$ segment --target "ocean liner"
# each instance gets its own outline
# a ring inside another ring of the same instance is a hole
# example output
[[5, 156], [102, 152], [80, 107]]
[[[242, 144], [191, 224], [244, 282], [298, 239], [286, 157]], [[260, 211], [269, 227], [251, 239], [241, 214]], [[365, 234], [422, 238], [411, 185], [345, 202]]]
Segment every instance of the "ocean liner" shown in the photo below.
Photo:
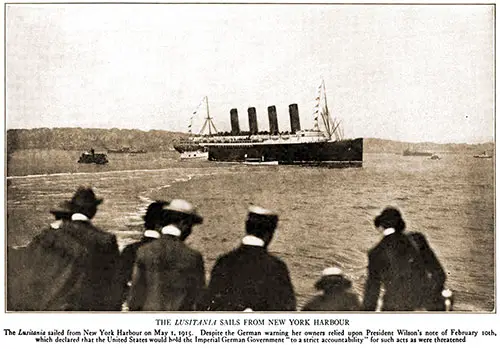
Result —
[[[325, 85], [323, 81], [318, 89], [314, 114], [314, 127], [310, 130], [301, 130], [297, 103], [289, 106], [291, 132], [279, 132], [275, 105], [268, 107], [269, 125], [269, 131], [258, 131], [256, 111], [253, 107], [248, 108], [249, 131], [240, 131], [237, 109], [231, 109], [230, 113], [231, 121], [231, 132], [222, 133], [217, 131], [208, 110], [208, 100], [206, 96], [192, 115], [195, 116], [202, 105], [205, 105], [207, 115], [202, 129], [198, 135], [190, 136], [188, 140], [175, 144], [174, 149], [178, 151], [183, 159], [207, 157], [209, 161], [234, 162], [253, 162], [305, 165], [318, 165], [332, 167], [362, 167], [363, 157], [363, 138], [344, 139], [340, 121], [332, 118], [327, 107]], [[187, 131], [191, 134], [192, 117]], [[208, 130], [208, 134], [202, 134]]]

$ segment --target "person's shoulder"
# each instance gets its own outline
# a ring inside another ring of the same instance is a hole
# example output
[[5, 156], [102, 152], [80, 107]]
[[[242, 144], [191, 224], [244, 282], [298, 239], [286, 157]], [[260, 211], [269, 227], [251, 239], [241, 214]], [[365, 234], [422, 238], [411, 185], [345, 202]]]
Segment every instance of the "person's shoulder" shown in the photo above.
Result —
[[42, 229], [39, 233], [35, 235], [27, 245], [19, 249], [29, 252], [29, 251], [33, 251], [39, 248], [44, 249], [51, 248], [58, 240], [54, 230], [49, 227]]
[[239, 247], [231, 250], [227, 252], [225, 252], [219, 255], [216, 259], [216, 265], [220, 265], [228, 263], [233, 263], [232, 261], [236, 258], [241, 254], [241, 250]]
[[186, 255], [188, 255], [192, 258], [198, 259], [202, 258], [202, 253], [199, 251], [191, 247], [186, 245], [187, 244], [183, 244], [185, 251]]
[[407, 232], [406, 235], [417, 247], [421, 249], [430, 247], [429, 246], [426, 237], [423, 233], [411, 231], [412, 232]]
[[133, 254], [135, 254], [142, 244], [141, 242], [135, 242], [130, 244], [129, 244], [124, 247], [122, 252], [121, 255], [123, 256], [127, 256]]
[[302, 307], [302, 311], [313, 311], [324, 310], [322, 306], [322, 305], [324, 302], [324, 296], [322, 295], [316, 295], [310, 300]]
[[406, 233], [406, 235], [414, 239], [419, 240], [426, 241], [426, 237], [423, 233], [415, 231], [410, 231]]
[[277, 267], [288, 270], [287, 264], [278, 256], [274, 254], [268, 253], [267, 255], [269, 260]]
[[374, 246], [370, 249], [368, 251], [368, 256], [371, 258], [378, 256], [385, 248], [384, 244], [385, 245], [383, 240], [381, 240]]
[[156, 239], [156, 240], [145, 243], [139, 242], [129, 245], [131, 249], [135, 249], [137, 254], [142, 253], [142, 254], [146, 253], [150, 253], [151, 251], [162, 250], [163, 248], [164, 241], [160, 239]]

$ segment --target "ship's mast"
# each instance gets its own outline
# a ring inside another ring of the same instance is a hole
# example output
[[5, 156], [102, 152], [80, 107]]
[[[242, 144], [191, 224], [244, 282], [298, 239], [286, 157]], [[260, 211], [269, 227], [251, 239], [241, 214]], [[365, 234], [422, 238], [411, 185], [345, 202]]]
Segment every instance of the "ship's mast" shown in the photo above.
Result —
[[323, 78], [318, 90], [318, 97], [316, 98], [317, 102], [315, 107], [314, 128], [315, 130], [319, 131], [320, 129], [318, 122], [318, 114], [320, 114], [328, 139], [332, 139], [334, 135], [337, 141], [343, 138], [342, 130], [340, 126], [340, 120], [338, 121], [334, 120], [331, 116], [328, 109], [325, 84]]
[[329, 139], [331, 139], [332, 133], [331, 131], [330, 118], [327, 104], [326, 93], [326, 88], [324, 82], [324, 80], [322, 80], [322, 93], [324, 100], [324, 107], [323, 111], [322, 116]]
[[212, 135], [212, 127], [214, 130], [216, 134], [218, 132], [209, 113], [208, 98], [207, 96], [204, 97], [206, 104], [207, 116], [204, 123], [202, 128], [200, 132], [200, 134], [203, 134], [204, 130], [208, 125], [209, 135]]
[[[210, 120], [209, 108], [208, 99], [208, 98], [209, 97], [205, 96], [206, 105], [207, 115], [207, 120]], [[213, 123], [209, 122], [208, 126], [209, 130], [209, 135], [213, 134], [211, 132], [211, 124]]]

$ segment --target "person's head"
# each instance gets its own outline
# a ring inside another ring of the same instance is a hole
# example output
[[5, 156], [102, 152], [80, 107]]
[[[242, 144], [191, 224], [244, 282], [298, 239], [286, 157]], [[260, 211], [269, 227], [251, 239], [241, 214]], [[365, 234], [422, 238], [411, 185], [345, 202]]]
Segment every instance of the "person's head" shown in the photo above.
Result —
[[193, 226], [199, 224], [203, 224], [203, 218], [197, 212], [193, 205], [187, 201], [182, 199], [174, 199], [169, 203], [163, 206], [163, 215], [162, 224], [163, 226], [172, 225], [176, 226], [181, 232], [180, 240], [184, 240], [191, 234]]
[[52, 210], [53, 211], [49, 211], [53, 214], [55, 219], [58, 220], [70, 220], [71, 218], [72, 213], [68, 211], [64, 211]]
[[72, 213], [69, 206], [68, 201], [63, 201], [57, 208], [50, 210], [50, 212], [54, 217], [57, 221], [62, 220], [70, 220], [71, 218]]
[[275, 231], [277, 227], [278, 219], [278, 215], [274, 212], [264, 208], [257, 206], [253, 205], [248, 208], [248, 215], [246, 221], [246, 234], [255, 236], [263, 240], [267, 248], [272, 239]]
[[150, 230], [156, 230], [161, 229], [162, 225], [163, 213], [163, 207], [169, 204], [167, 201], [157, 200], [149, 205], [147, 209], [146, 214], [143, 216], [145, 229]]
[[389, 228], [393, 228], [397, 233], [403, 232], [406, 226], [406, 225], [399, 210], [393, 207], [388, 206], [374, 219], [374, 224], [377, 229], [382, 231]]
[[94, 217], [97, 211], [97, 207], [103, 202], [103, 199], [97, 198], [94, 192], [91, 188], [79, 187], [75, 193], [70, 201], [65, 202], [69, 209], [72, 214], [76, 213], [80, 213], [85, 215], [90, 219]]
[[330, 293], [343, 290], [348, 289], [352, 286], [352, 282], [345, 277], [342, 270], [338, 267], [330, 267], [323, 270], [320, 278], [315, 284], [315, 288], [322, 291], [326, 293]]

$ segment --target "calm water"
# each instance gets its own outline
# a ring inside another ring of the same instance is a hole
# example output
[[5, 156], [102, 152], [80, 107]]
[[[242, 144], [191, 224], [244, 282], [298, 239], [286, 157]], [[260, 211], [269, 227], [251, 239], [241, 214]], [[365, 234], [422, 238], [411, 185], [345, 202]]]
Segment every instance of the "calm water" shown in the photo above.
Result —
[[313, 286], [323, 268], [336, 264], [341, 266], [352, 280], [356, 290], [361, 296], [365, 279], [367, 262], [366, 252], [381, 238], [373, 228], [372, 219], [387, 205], [395, 205], [402, 210], [408, 229], [424, 232], [442, 263], [448, 274], [447, 286], [455, 291], [457, 311], [491, 311], [494, 306], [494, 222], [494, 168], [492, 159], [475, 159], [470, 156], [445, 154], [441, 160], [433, 161], [423, 157], [405, 157], [393, 154], [366, 154], [363, 169], [329, 169], [304, 167], [223, 165], [211, 163], [180, 165], [166, 169], [123, 171], [107, 171], [100, 168], [98, 173], [86, 173], [16, 177], [8, 178], [8, 245], [24, 245], [51, 220], [49, 210], [65, 199], [69, 199], [78, 185], [94, 186], [97, 195], [105, 198], [95, 219], [95, 224], [116, 234], [122, 246], [138, 238], [145, 207], [154, 199], [186, 198], [196, 204], [205, 219], [205, 224], [197, 227], [187, 242], [204, 254], [208, 274], [217, 256], [237, 246], [242, 236], [247, 204], [252, 203], [275, 209], [281, 215], [277, 234], [269, 249], [280, 256], [289, 267], [299, 303], [302, 304], [315, 293]]

